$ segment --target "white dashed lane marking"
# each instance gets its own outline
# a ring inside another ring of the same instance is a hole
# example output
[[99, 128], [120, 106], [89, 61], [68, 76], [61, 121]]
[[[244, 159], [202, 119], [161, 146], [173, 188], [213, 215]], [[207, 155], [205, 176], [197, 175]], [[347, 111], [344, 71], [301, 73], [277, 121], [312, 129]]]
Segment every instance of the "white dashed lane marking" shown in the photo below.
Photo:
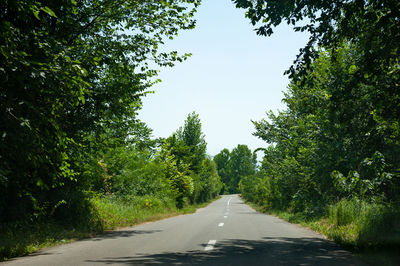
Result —
[[223, 223], [219, 223], [218, 226], [221, 227], [225, 224]]
[[216, 240], [209, 240], [209, 241], [204, 250], [207, 251], [209, 251], [213, 249], [215, 244], [216, 244]]
[[232, 198], [229, 198], [228, 203], [227, 203], [229, 207], [230, 204], [230, 200], [231, 202]]

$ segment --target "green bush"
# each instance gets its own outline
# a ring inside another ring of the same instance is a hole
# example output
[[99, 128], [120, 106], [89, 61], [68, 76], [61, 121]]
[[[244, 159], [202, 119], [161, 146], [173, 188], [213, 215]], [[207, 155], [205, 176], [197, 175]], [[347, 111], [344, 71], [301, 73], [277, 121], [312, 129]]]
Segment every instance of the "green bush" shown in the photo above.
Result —
[[166, 196], [172, 194], [170, 182], [165, 178], [165, 168], [164, 164], [152, 161], [146, 161], [142, 158], [137, 160], [132, 160], [128, 161], [122, 170], [121, 173], [112, 178], [112, 192], [122, 195], [127, 195], [131, 194], [141, 196], [159, 194]]

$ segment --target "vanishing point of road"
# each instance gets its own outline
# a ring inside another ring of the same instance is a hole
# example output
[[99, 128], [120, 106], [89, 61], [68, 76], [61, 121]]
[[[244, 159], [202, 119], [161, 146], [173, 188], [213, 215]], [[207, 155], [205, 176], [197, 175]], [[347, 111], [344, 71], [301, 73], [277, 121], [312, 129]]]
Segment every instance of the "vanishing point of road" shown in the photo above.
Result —
[[314, 232], [286, 222], [272, 216], [259, 213], [255, 211], [247, 205], [236, 195], [225, 195], [218, 200], [192, 214], [183, 215], [119, 230], [89, 239], [79, 241], [43, 250], [25, 257], [17, 258], [4, 263], [4, 265], [149, 265], [365, 265], [349, 252], [343, 250], [337, 245]]

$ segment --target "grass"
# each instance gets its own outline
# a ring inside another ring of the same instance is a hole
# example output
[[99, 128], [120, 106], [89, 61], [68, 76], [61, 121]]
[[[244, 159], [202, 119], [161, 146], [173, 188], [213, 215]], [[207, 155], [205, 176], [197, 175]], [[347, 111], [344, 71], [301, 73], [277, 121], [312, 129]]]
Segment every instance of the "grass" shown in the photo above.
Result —
[[111, 197], [95, 198], [92, 200], [102, 222], [102, 226], [104, 230], [112, 230], [121, 227], [130, 226], [146, 222], [158, 220], [178, 215], [195, 212], [197, 208], [200, 208], [209, 204], [211, 202], [201, 203], [203, 204], [187, 205], [181, 209], [176, 208], [174, 200], [166, 198], [167, 199], [162, 199], [152, 196], [145, 196], [141, 197], [135, 196], [130, 196], [123, 198]]
[[152, 196], [139, 197], [135, 196], [120, 198], [122, 197], [105, 196], [107, 197], [95, 197], [91, 199], [94, 213], [92, 221], [75, 226], [63, 226], [51, 221], [32, 224], [26, 222], [17, 224], [0, 225], [0, 261], [4, 261], [14, 257], [26, 255], [37, 251], [41, 249], [67, 243], [81, 239], [91, 237], [109, 230], [114, 230], [123, 227], [131, 226], [146, 222], [158, 220], [182, 214], [193, 213], [197, 209], [207, 205], [212, 201], [200, 204], [188, 205], [181, 209], [176, 208], [173, 200], [169, 199], [162, 199]]
[[400, 265], [400, 210], [397, 204], [371, 203], [354, 198], [349, 200], [344, 199], [336, 204], [328, 206], [326, 211], [326, 215], [318, 217], [309, 217], [301, 213], [292, 213], [287, 211], [266, 209], [264, 207], [248, 202], [252, 207], [258, 211], [274, 215], [286, 221], [304, 226], [324, 235], [329, 239], [334, 241], [346, 249], [352, 251], [363, 260], [372, 265]]

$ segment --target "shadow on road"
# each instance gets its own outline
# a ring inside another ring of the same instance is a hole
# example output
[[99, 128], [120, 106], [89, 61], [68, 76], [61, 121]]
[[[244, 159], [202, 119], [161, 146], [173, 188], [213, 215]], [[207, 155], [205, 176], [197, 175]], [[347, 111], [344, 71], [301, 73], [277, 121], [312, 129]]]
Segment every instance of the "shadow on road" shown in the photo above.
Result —
[[[135, 235], [144, 234], [150, 234], [160, 232], [162, 232], [162, 230], [121, 230], [117, 231], [110, 231], [92, 238], [88, 238], [80, 241], [100, 241], [108, 239], [115, 239], [123, 237], [131, 237]], [[47, 255], [52, 255], [61, 254], [60, 252], [56, 252], [53, 250], [39, 250], [39, 251], [26, 255], [26, 257], [31, 257]], [[18, 260], [18, 256], [17, 258], [11, 259], [12, 260]]]
[[88, 241], [100, 241], [106, 239], [118, 238], [123, 237], [131, 237], [135, 235], [144, 234], [150, 234], [160, 232], [162, 232], [162, 230], [117, 230], [119, 231], [115, 231], [107, 232], [101, 235], [99, 235], [93, 238], [88, 239]]
[[87, 261], [97, 264], [115, 264], [138, 265], [176, 265], [180, 264], [203, 265], [366, 265], [355, 259], [351, 253], [339, 249], [337, 245], [326, 240], [315, 238], [306, 238], [302, 239], [294, 238], [266, 238], [262, 240], [244, 240], [234, 239], [217, 242], [213, 251], [203, 251], [204, 245], [197, 251], [178, 252], [155, 254], [138, 254], [137, 256], [115, 257], [108, 257]]
[[252, 212], [248, 211], [250, 212], [236, 212], [233, 214], [237, 214], [250, 215], [265, 215], [265, 214], [257, 212]]

